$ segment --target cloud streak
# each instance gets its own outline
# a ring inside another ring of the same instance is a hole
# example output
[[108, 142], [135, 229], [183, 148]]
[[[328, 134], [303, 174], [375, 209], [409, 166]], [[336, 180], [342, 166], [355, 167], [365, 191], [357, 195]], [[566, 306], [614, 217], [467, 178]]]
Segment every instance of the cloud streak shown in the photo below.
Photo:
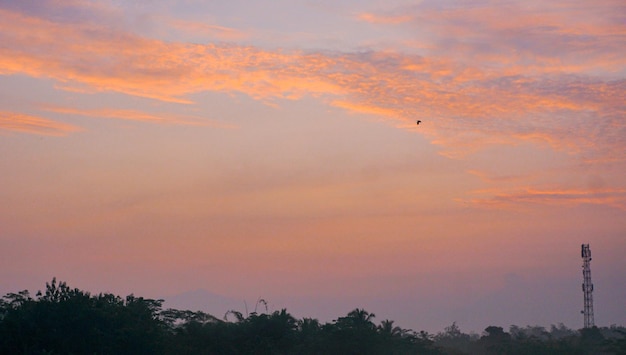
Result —
[[239, 41], [247, 38], [249, 35], [236, 29], [197, 21], [172, 19], [165, 19], [165, 22], [174, 30], [187, 35], [198, 36], [202, 36], [215, 39], [215, 40], [230, 41]]
[[178, 124], [183, 125], [206, 126], [229, 128], [234, 128], [234, 126], [221, 123], [207, 119], [181, 115], [168, 115], [161, 114], [157, 115], [141, 111], [135, 110], [107, 109], [79, 109], [71, 107], [65, 107], [49, 105], [44, 105], [40, 107], [46, 111], [64, 114], [75, 115], [99, 118], [108, 118], [126, 120], [139, 121], [148, 123], [165, 124]]
[[375, 24], [400, 24], [410, 22], [414, 18], [409, 15], [398, 15], [392, 16], [386, 15], [379, 15], [372, 13], [360, 13], [357, 17], [359, 20]]
[[0, 130], [51, 136], [64, 136], [70, 133], [80, 131], [80, 128], [72, 125], [51, 120], [41, 117], [12, 112], [0, 111]]
[[[566, 206], [574, 206], [582, 204], [589, 204], [606, 205], [626, 211], [626, 189], [600, 189], [590, 190], [562, 189], [542, 190], [531, 188], [514, 192], [502, 192], [496, 193], [489, 197], [472, 199], [468, 201], [473, 204], [493, 208], [504, 208], [514, 206], [521, 204], [540, 204]], [[479, 191], [475, 193], [483, 194], [488, 193]]]

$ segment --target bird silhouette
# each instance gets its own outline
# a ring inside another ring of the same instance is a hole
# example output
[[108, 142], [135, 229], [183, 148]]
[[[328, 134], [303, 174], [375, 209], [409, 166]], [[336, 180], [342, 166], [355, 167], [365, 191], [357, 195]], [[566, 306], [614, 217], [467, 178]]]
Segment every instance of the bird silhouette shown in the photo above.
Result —
[[421, 120], [417, 120], [417, 124], [418, 126], [421, 122]]

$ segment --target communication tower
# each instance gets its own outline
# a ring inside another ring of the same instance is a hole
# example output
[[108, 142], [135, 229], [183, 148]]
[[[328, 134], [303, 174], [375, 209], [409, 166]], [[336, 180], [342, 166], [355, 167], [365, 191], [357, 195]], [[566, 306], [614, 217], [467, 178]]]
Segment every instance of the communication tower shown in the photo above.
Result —
[[581, 249], [581, 256], [583, 260], [583, 277], [584, 281], [582, 285], [582, 289], [584, 294], [584, 310], [580, 312], [584, 314], [584, 328], [590, 328], [595, 326], [594, 322], [593, 305], [593, 299], [592, 295], [593, 289], [593, 285], [591, 281], [591, 276], [590, 263], [592, 259], [589, 244], [582, 244]]

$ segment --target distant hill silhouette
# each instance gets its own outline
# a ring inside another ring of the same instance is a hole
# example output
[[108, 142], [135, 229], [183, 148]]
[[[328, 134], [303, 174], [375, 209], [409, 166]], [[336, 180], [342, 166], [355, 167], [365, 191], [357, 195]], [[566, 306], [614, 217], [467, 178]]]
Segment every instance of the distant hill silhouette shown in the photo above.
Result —
[[241, 310], [244, 308], [244, 304], [243, 300], [239, 300], [227, 297], [210, 292], [204, 289], [198, 289], [170, 296], [164, 298], [163, 308], [167, 308], [182, 309], [194, 311], [200, 311], [211, 314], [217, 317], [222, 317], [228, 310]]

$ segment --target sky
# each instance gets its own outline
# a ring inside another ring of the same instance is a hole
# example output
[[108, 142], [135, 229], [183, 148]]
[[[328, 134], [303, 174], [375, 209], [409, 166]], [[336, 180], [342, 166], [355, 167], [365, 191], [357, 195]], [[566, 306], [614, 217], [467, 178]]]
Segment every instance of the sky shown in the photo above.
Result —
[[564, 324], [578, 330], [584, 323], [580, 244], [590, 244], [595, 320], [598, 325], [624, 324], [626, 313], [626, 5], [622, 0], [573, 1], [436, 0], [316, 0], [176, 0], [0, 0], [0, 293], [42, 289], [54, 277], [82, 290], [165, 299], [166, 304], [208, 310], [220, 317], [230, 308], [251, 311], [260, 297], [267, 300], [269, 311], [285, 308], [295, 316], [331, 321], [358, 307], [405, 328], [438, 332], [455, 321], [462, 331], [480, 331], [489, 326]]

